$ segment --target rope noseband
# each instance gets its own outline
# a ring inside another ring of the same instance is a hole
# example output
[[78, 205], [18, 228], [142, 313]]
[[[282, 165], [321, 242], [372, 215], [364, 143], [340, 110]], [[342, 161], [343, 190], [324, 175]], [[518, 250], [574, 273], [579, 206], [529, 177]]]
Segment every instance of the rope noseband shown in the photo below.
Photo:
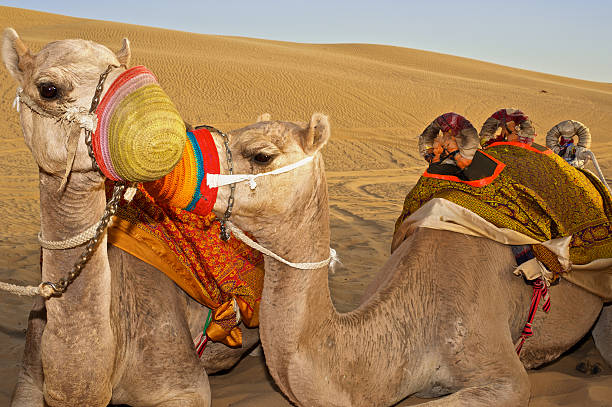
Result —
[[294, 268], [308, 270], [317, 269], [328, 265], [333, 269], [334, 265], [340, 262], [335, 250], [330, 247], [330, 254], [328, 258], [319, 262], [309, 263], [294, 263], [284, 259], [251, 239], [243, 232], [229, 221], [233, 208], [235, 197], [235, 184], [238, 182], [248, 181], [251, 189], [255, 189], [257, 185], [254, 179], [267, 175], [274, 175], [288, 172], [312, 161], [315, 157], [309, 156], [292, 164], [277, 169], [269, 172], [256, 174], [233, 174], [233, 163], [232, 154], [229, 144], [229, 137], [221, 131], [211, 126], [196, 126], [196, 129], [205, 128], [222, 136], [226, 155], [229, 174], [206, 174], [206, 182], [208, 187], [213, 188], [217, 188], [228, 185], [230, 189], [226, 210], [222, 218], [218, 220], [220, 224], [220, 238], [224, 241], [228, 241], [231, 237], [230, 230], [234, 236], [250, 247], [287, 265]]

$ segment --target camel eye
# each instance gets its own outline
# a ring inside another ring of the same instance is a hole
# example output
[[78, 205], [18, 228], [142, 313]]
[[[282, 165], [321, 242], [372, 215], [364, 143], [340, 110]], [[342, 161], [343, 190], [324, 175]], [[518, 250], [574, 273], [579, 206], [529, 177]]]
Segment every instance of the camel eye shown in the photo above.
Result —
[[50, 83], [44, 83], [39, 85], [39, 93], [42, 98], [50, 100], [56, 98], [58, 94], [58, 90], [54, 84]]
[[266, 154], [262, 153], [259, 153], [254, 156], [253, 157], [253, 161], [257, 164], [261, 165], [265, 165], [270, 163], [274, 157], [271, 155]]

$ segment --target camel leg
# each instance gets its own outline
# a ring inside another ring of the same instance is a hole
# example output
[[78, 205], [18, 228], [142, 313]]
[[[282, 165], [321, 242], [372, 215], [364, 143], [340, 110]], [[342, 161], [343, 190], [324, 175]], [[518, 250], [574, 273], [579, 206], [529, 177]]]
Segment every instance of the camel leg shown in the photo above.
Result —
[[598, 319], [592, 331], [592, 335], [596, 346], [602, 356], [611, 367], [612, 365], [612, 304], [604, 306]]
[[[508, 324], [495, 315], [484, 315], [482, 319], [466, 317], [465, 330], [459, 329], [454, 336], [451, 330], [444, 336], [449, 346], [443, 357], [444, 362], [432, 380], [431, 395], [454, 392], [442, 398], [422, 404], [429, 407], [440, 407], [444, 406], [455, 407], [486, 407], [490, 406], [503, 407], [526, 407], [529, 402], [531, 387], [527, 373], [516, 352], [508, 331]], [[489, 322], [483, 325], [482, 320]]]
[[421, 406], [434, 407], [486, 407], [490, 406], [503, 407], [514, 407], [527, 406], [530, 398], [530, 383], [527, 373], [515, 354], [505, 359], [506, 364], [498, 361], [481, 366], [481, 370], [477, 377], [472, 377], [471, 382], [478, 382], [487, 384], [469, 385], [445, 397], [421, 404]]
[[117, 328], [120, 353], [120, 360], [118, 370], [122, 372], [113, 391], [113, 404], [120, 404], [168, 407], [174, 406], [201, 407], [210, 406], [210, 388], [207, 375], [195, 351], [192, 337], [187, 323], [185, 298], [182, 293], [168, 277], [151, 266], [113, 247], [109, 247], [109, 262], [115, 273], [116, 285], [122, 284], [121, 299], [119, 289], [115, 291], [115, 299], [112, 313], [114, 320], [119, 321]]
[[42, 363], [40, 355], [40, 347], [42, 335], [46, 324], [46, 313], [45, 302], [42, 297], [36, 297], [33, 307], [29, 315], [24, 353], [23, 362], [12, 397], [11, 403], [11, 407], [28, 407], [45, 406], [42, 389], [43, 385], [43, 378]]

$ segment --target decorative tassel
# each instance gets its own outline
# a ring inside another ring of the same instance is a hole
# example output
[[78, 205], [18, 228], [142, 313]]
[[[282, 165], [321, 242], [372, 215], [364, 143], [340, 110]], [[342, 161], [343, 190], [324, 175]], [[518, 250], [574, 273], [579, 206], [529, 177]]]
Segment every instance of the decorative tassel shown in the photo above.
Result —
[[19, 114], [20, 110], [20, 106], [21, 100], [20, 95], [22, 91], [22, 88], [18, 87], [20, 88], [17, 88], [16, 96], [15, 97], [12, 104], [12, 108], [15, 109]]
[[206, 332], [201, 332], [197, 338], [194, 341], [196, 352], [200, 359], [206, 347], [209, 338], [208, 337], [205, 333]]
[[533, 292], [531, 305], [527, 321], [515, 346], [515, 350], [519, 356], [526, 339], [534, 334], [532, 326], [534, 318], [541, 299], [544, 301], [542, 308], [544, 312], [549, 312], [551, 304], [547, 286], [547, 284], [540, 278], [533, 281]]
[[209, 338], [206, 334], [206, 330], [210, 323], [212, 319], [212, 310], [209, 310], [206, 321], [203, 329], [200, 333], [194, 340], [194, 344], [196, 352], [200, 359], [206, 347]]

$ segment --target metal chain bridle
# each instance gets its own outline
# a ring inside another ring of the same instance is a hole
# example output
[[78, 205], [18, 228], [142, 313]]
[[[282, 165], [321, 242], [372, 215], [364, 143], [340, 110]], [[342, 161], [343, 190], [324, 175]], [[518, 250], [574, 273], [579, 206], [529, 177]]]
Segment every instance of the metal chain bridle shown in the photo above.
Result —
[[[109, 65], [107, 68], [100, 76], [98, 84], [96, 87], [89, 111], [90, 114], [95, 112], [99, 104], [101, 95], [104, 87], [104, 84], [110, 72], [113, 68], [117, 68], [120, 66], [114, 65]], [[92, 168], [102, 174], [102, 172], [95, 159], [95, 154], [93, 150], [92, 141], [92, 131], [85, 129], [85, 142], [87, 146], [88, 153], [92, 161]]]
[[[231, 236], [226, 224], [231, 215], [234, 203], [235, 189], [235, 184], [231, 183], [230, 186], [230, 194], [228, 198], [228, 203], [223, 218], [217, 219], [220, 224], [220, 238], [227, 243]], [[229, 137], [221, 131], [211, 126], [205, 125], [196, 126], [196, 129], [203, 128], [217, 133], [222, 136], [225, 149], [229, 174], [233, 175], [233, 164], [232, 153], [229, 146]]]

